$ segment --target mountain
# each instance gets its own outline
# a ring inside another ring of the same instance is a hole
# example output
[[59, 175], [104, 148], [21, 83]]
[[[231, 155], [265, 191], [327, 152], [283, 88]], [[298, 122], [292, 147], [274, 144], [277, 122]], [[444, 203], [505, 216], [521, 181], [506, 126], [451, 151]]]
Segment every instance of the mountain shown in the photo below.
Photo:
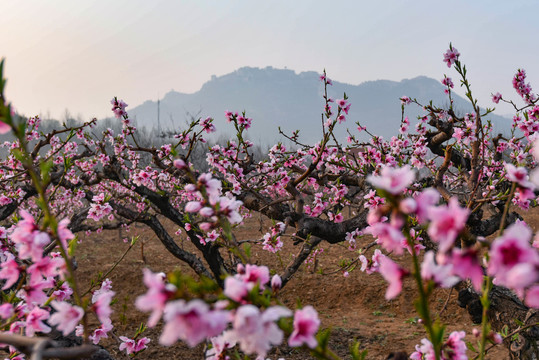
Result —
[[[178, 131], [185, 128], [186, 121], [190, 116], [213, 117], [220, 136], [227, 138], [233, 135], [233, 127], [226, 123], [224, 114], [227, 110], [240, 112], [245, 110], [248, 117], [253, 118], [253, 123], [246, 136], [257, 144], [268, 145], [284, 139], [278, 132], [279, 126], [288, 134], [297, 129], [300, 129], [300, 140], [305, 143], [315, 143], [321, 139], [321, 114], [323, 110], [323, 84], [316, 72], [304, 72], [297, 74], [293, 71], [284, 69], [243, 67], [229, 74], [218, 77], [214, 76], [197, 92], [188, 94], [171, 91], [160, 100], [160, 121], [162, 129]], [[337, 126], [336, 135], [341, 142], [345, 142], [347, 127], [353, 134], [357, 134], [355, 122], [358, 121], [372, 133], [381, 135], [387, 139], [397, 134], [401, 117], [401, 107], [399, 98], [406, 95], [426, 105], [431, 99], [434, 105], [442, 106], [449, 102], [444, 92], [444, 87], [439, 81], [423, 76], [398, 82], [385, 80], [370, 81], [357, 85], [353, 85], [334, 81], [332, 86], [327, 87], [329, 96], [335, 99], [342, 98], [345, 91], [352, 105], [346, 123]], [[147, 101], [129, 111], [130, 116], [139, 126], [151, 129], [157, 126], [157, 101]], [[506, 133], [510, 126], [511, 120], [490, 113], [488, 118], [493, 121], [496, 131]], [[472, 109], [470, 103], [454, 93], [454, 106], [457, 112], [463, 113]], [[409, 118], [413, 127], [417, 121], [417, 116], [423, 112], [418, 106], [412, 104], [406, 108], [406, 114]]]

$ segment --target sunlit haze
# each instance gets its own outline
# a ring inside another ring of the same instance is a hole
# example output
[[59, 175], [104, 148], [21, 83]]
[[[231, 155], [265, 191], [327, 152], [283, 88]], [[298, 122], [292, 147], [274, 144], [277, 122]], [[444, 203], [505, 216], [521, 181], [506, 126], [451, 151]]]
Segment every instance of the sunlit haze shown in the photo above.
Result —
[[[116, 95], [133, 107], [147, 100], [154, 100], [171, 90], [189, 93], [197, 91], [213, 75], [225, 75], [243, 66], [287, 68], [298, 72], [312, 70], [320, 72], [325, 68], [332, 79], [353, 84], [380, 79], [398, 80], [424, 75], [440, 80], [444, 73], [456, 79], [458, 75], [441, 61], [450, 41], [459, 51], [463, 62], [467, 64], [472, 87], [483, 106], [493, 106], [489, 94], [499, 91], [506, 97], [518, 99], [511, 86], [511, 79], [517, 68], [525, 68], [536, 93], [539, 89], [539, 50], [534, 41], [539, 29], [537, 18], [539, 7], [536, 1], [316, 1], [310, 0], [278, 1], [149, 1], [137, 0], [105, 1], [39, 0], [7, 1], [0, 2], [0, 56], [6, 58], [7, 96], [20, 113], [64, 119], [67, 109], [71, 115], [84, 120], [111, 116], [109, 100]], [[511, 107], [499, 105], [497, 112], [503, 115], [511, 112]]]

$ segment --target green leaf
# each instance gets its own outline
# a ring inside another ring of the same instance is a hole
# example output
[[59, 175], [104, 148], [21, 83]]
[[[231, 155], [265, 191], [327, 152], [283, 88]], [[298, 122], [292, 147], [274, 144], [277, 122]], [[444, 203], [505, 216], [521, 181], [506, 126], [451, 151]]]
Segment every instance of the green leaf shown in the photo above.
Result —
[[131, 239], [131, 246], [135, 245], [136, 243], [140, 237], [141, 236], [136, 235], [138, 236], [133, 236]]
[[330, 329], [324, 329], [320, 331], [319, 332], [316, 337], [319, 345], [319, 347], [322, 351], [326, 351], [324, 350], [327, 349], [329, 343]]
[[362, 358], [362, 354], [366, 351], [360, 353], [359, 349], [360, 345], [360, 342], [357, 341], [351, 345], [350, 348], [350, 353], [352, 357], [353, 360], [360, 360], [364, 359], [364, 355]]
[[42, 177], [43, 182], [47, 183], [50, 179], [50, 172], [53, 166], [54, 165], [52, 160], [48, 160], [50, 161], [47, 161], [40, 163], [41, 179]]
[[252, 246], [250, 244], [246, 243], [243, 245], [243, 249], [247, 257], [250, 258], [251, 256], [251, 252]]
[[76, 251], [76, 248], [78, 244], [78, 236], [74, 236], [76, 237], [70, 241], [68, 245], [68, 253], [70, 257], [73, 257]]
[[25, 157], [23, 153], [18, 149], [13, 149], [12, 152], [12, 154], [18, 161], [23, 162], [25, 161]]
[[434, 343], [435, 342], [439, 344], [443, 343], [444, 334], [445, 330], [445, 325], [444, 325], [437, 319], [432, 325], [433, 333], [433, 337], [432, 342]]
[[475, 353], [478, 353], [477, 349], [475, 347], [472, 343], [467, 341], [466, 343], [466, 347], [469, 348], [467, 349]]

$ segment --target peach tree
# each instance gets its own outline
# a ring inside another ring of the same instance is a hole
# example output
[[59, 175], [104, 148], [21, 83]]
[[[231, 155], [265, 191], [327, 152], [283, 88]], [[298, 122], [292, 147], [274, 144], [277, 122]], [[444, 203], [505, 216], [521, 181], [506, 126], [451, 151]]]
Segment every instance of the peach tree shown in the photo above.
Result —
[[[166, 275], [144, 269], [144, 282], [149, 290], [133, 304], [140, 310], [151, 312], [147, 326], [154, 326], [163, 318], [165, 326], [159, 342], [168, 346], [181, 339], [190, 346], [212, 342], [207, 358], [218, 359], [234, 356], [233, 347], [262, 359], [286, 338], [290, 346], [303, 347], [319, 358], [338, 359], [328, 346], [328, 332], [317, 332], [320, 324], [315, 308], [308, 306], [293, 311], [280, 304], [278, 292], [323, 243], [348, 245], [352, 259], [341, 265], [344, 275], [357, 268], [368, 273], [378, 273], [389, 282], [386, 299], [400, 295], [403, 277], [412, 276], [417, 286], [416, 308], [428, 335], [414, 351], [412, 359], [467, 359], [467, 347], [482, 359], [494, 343], [503, 340], [516, 356], [532, 357], [537, 344], [537, 309], [539, 305], [539, 241], [532, 242], [533, 232], [515, 209], [526, 210], [536, 204], [539, 179], [534, 169], [539, 150], [535, 143], [539, 126], [539, 106], [523, 70], [518, 70], [512, 82], [524, 105], [520, 106], [496, 93], [493, 102], [506, 101], [516, 107], [510, 134], [493, 134], [492, 124], [486, 120], [492, 109], [481, 109], [474, 95], [459, 53], [452, 45], [443, 56], [447, 65], [455, 70], [471, 104], [471, 112], [461, 115], [453, 108], [453, 80], [448, 76], [442, 80], [450, 105], [444, 109], [403, 96], [400, 133], [386, 141], [358, 123], [346, 139], [338, 139], [333, 129], [346, 124], [351, 103], [345, 94], [340, 98], [331, 97], [331, 80], [322, 73], [324, 105], [319, 143], [303, 144], [298, 132], [284, 135], [292, 147], [279, 143], [272, 147], [264, 160], [254, 160], [253, 143], [246, 139], [252, 120], [244, 113], [226, 112], [226, 118], [237, 134], [233, 140], [207, 148], [208, 170], [197, 169], [191, 162], [195, 147], [206, 142], [205, 135], [216, 131], [212, 118], [196, 119], [173, 135], [169, 144], [144, 147], [122, 100], [112, 99], [112, 112], [122, 124], [121, 131], [91, 132], [97, 121], [41, 133], [39, 117], [23, 119], [14, 114], [4, 95], [5, 79], [0, 77], [0, 131], [13, 133], [15, 140], [2, 144], [7, 154], [0, 164], [0, 219], [2, 295], [0, 341], [11, 345], [11, 358], [22, 357], [22, 353], [51, 357], [81, 357], [96, 349], [87, 343], [72, 350], [55, 348], [52, 341], [32, 336], [55, 329], [67, 335], [74, 331], [86, 341], [96, 344], [113, 329], [110, 305], [115, 293], [105, 275], [98, 276], [87, 293], [81, 292], [73, 260], [79, 233], [121, 228], [139, 223], [150, 228], [169, 253], [188, 266], [199, 276], [197, 280], [177, 272]], [[299, 248], [282, 272], [271, 277], [268, 267], [253, 265], [248, 244], [237, 239], [234, 232], [253, 213], [263, 214], [273, 223], [264, 236], [248, 242], [273, 253], [282, 252], [283, 242], [291, 241]], [[464, 343], [464, 332], [445, 333], [445, 329], [429, 307], [436, 287], [457, 287], [460, 303], [481, 326], [476, 332], [477, 344]], [[150, 339], [143, 337], [144, 325], [132, 337], [122, 336], [120, 348], [133, 357], [145, 349]], [[407, 106], [420, 106], [425, 113], [412, 125], [405, 115]], [[181, 233], [197, 250], [190, 251], [178, 245], [175, 237]], [[411, 256], [412, 268], [401, 267], [394, 258]], [[355, 360], [366, 356], [357, 343], [350, 351]], [[96, 316], [101, 326], [90, 329], [87, 316]], [[368, 135], [368, 141], [360, 140], [360, 131]], [[174, 224], [175, 232], [164, 221]]]

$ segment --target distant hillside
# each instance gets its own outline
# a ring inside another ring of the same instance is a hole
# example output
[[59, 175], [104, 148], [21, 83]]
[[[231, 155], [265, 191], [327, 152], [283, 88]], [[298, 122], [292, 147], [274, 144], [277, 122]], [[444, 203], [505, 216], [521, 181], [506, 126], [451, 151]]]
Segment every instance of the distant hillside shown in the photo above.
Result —
[[[187, 114], [213, 117], [219, 133], [229, 137], [232, 133], [232, 127], [225, 122], [224, 111], [246, 111], [248, 117], [253, 118], [253, 125], [248, 134], [252, 141], [266, 145], [282, 139], [278, 133], [279, 125], [287, 134], [299, 128], [301, 141], [312, 144], [321, 138], [321, 114], [323, 110], [323, 85], [316, 72], [304, 72], [297, 74], [291, 70], [285, 70], [269, 67], [262, 69], [258, 68], [244, 67], [232, 73], [219, 77], [213, 76], [198, 92], [187, 94], [171, 91], [162, 98], [160, 104], [160, 122], [163, 129], [180, 129], [185, 127], [185, 121], [189, 118]], [[422, 76], [412, 79], [408, 79], [398, 82], [385, 80], [371, 81], [356, 85], [347, 84], [334, 81], [334, 85], [329, 88], [329, 95], [335, 99], [340, 98], [346, 92], [352, 105], [347, 122], [337, 130], [337, 136], [344, 142], [347, 127], [354, 133], [358, 133], [354, 124], [357, 120], [372, 132], [388, 138], [397, 133], [401, 116], [400, 97], [404, 95], [415, 98], [426, 105], [430, 99], [436, 105], [446, 105], [448, 101], [443, 91], [444, 87], [439, 81]], [[151, 129], [157, 126], [157, 101], [146, 101], [142, 105], [127, 110], [139, 126]], [[507, 132], [511, 121], [498, 115], [489, 115], [497, 132]], [[455, 94], [454, 98], [455, 108], [463, 113], [471, 109], [469, 102]], [[407, 108], [407, 114], [413, 126], [422, 109], [413, 105]]]

